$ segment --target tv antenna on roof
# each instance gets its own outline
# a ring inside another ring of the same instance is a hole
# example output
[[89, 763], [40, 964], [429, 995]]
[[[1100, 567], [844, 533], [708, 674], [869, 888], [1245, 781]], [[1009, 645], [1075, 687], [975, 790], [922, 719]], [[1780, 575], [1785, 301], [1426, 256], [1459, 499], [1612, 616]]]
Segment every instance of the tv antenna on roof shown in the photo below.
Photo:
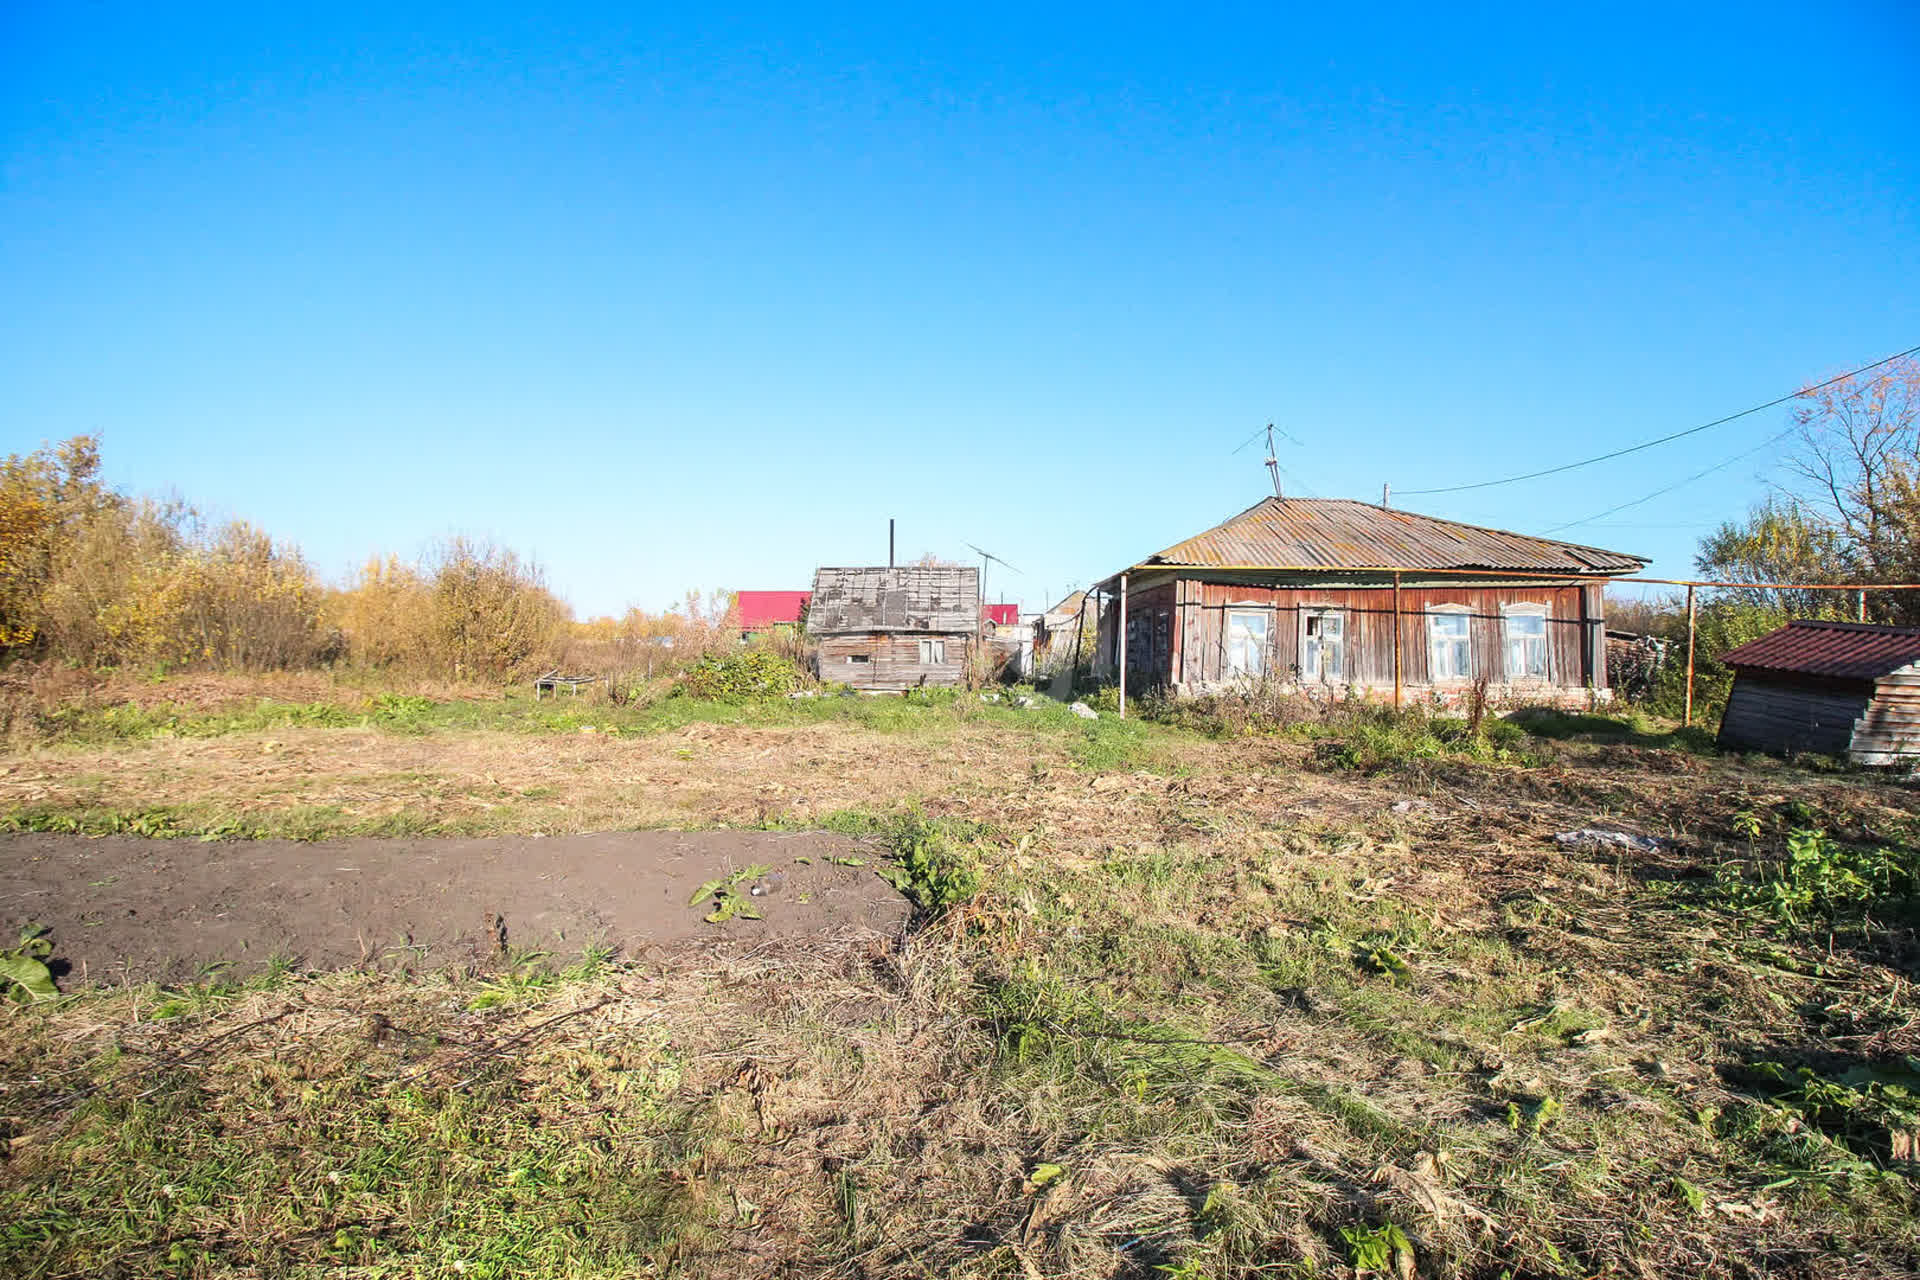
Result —
[[1261, 430], [1257, 431], [1232, 452], [1237, 454], [1261, 438], [1263, 431], [1268, 449], [1265, 461], [1276, 497], [1284, 497], [1281, 475], [1282, 471], [1278, 462], [1275, 440], [1276, 435], [1297, 445], [1301, 442], [1270, 422]]
[[999, 563], [1016, 574], [1023, 574], [1016, 567], [974, 544], [967, 543], [970, 549], [981, 556], [982, 560], [981, 575], [981, 601], [985, 602], [985, 590], [986, 566], [987, 562]]

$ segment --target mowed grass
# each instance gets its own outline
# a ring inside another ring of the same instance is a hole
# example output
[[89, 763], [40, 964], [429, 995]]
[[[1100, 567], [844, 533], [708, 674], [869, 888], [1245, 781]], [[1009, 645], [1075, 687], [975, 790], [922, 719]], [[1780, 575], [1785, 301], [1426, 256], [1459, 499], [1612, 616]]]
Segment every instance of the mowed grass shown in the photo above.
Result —
[[[30, 1275], [1340, 1276], [1907, 1275], [1920, 1263], [1902, 1062], [1916, 1044], [1909, 850], [1919, 805], [1898, 785], [1640, 745], [1611, 734], [1394, 755], [1375, 740], [1363, 762], [1291, 737], [1217, 741], [1201, 730], [944, 700], [735, 708], [767, 722], [688, 721], [624, 737], [570, 728], [257, 724], [210, 736], [61, 742], [8, 761], [51, 821], [84, 795], [124, 800], [107, 762], [123, 758], [152, 809], [270, 824], [374, 776], [426, 830], [453, 828], [474, 770], [510, 794], [479, 818], [497, 831], [641, 813], [682, 821], [824, 826], [879, 836], [929, 880], [963, 865], [971, 898], [930, 903], [907, 941], [651, 960], [521, 956], [490, 971], [425, 977], [278, 972], [244, 985], [92, 992], [7, 1011], [0, 1063], [0, 1273]], [[1600, 820], [1662, 837], [1655, 855], [1559, 846], [1552, 834]], [[308, 828], [321, 837], [368, 819], [350, 798]]]

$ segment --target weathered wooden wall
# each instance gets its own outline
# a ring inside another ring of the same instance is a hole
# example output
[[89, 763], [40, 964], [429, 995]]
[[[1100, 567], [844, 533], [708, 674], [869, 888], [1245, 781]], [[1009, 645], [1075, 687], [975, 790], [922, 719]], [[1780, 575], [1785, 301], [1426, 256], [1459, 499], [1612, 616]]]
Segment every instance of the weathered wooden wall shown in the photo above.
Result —
[[1852, 757], [1856, 763], [1875, 765], [1908, 763], [1920, 757], [1920, 669], [1910, 667], [1879, 678], [1875, 683], [1873, 698], [1865, 713], [1854, 726], [1851, 747]]
[[[964, 682], [969, 643], [974, 639], [964, 631], [935, 634], [877, 632], [818, 636], [818, 674], [823, 681], [844, 684], [859, 689], [895, 692], [924, 687], [956, 686]], [[919, 643], [923, 638], [944, 640], [947, 662], [939, 664], [921, 664]], [[862, 663], [848, 661], [855, 655], [866, 655], [870, 661]]]
[[[1345, 614], [1346, 683], [1390, 689], [1394, 682], [1392, 587], [1263, 586], [1184, 579], [1129, 594], [1129, 683], [1203, 687], [1232, 680], [1227, 645], [1227, 613], [1248, 610], [1265, 611], [1269, 620], [1268, 674], [1288, 680], [1300, 661], [1301, 614], [1306, 610], [1333, 609]], [[1473, 676], [1503, 686], [1522, 684], [1507, 673], [1501, 609], [1512, 604], [1538, 604], [1547, 609], [1548, 687], [1605, 689], [1603, 646], [1604, 613], [1600, 586], [1405, 586], [1401, 593], [1401, 680], [1407, 686], [1430, 686], [1426, 610], [1441, 605], [1463, 606], [1468, 612]], [[1118, 635], [1108, 612], [1102, 655], [1112, 663]]]
[[1720, 726], [1719, 743], [1727, 748], [1784, 754], [1805, 751], [1844, 756], [1853, 748], [1857, 722], [1868, 714], [1874, 686], [1866, 680], [1842, 681], [1759, 672], [1737, 673]]

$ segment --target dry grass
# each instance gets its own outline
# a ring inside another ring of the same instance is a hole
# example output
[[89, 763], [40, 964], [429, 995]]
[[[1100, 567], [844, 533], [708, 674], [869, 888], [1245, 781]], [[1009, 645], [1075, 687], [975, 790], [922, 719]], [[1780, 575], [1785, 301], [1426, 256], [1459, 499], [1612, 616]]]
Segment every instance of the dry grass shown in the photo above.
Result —
[[[264, 990], [103, 993], [7, 1014], [0, 1107], [13, 1153], [0, 1173], [0, 1267], [24, 1274], [389, 1275], [1206, 1276], [1351, 1275], [1367, 1232], [1397, 1225], [1422, 1276], [1904, 1276], [1920, 1262], [1909, 1170], [1893, 1151], [1831, 1139], [1755, 1092], [1739, 1073], [1754, 1060], [1888, 1062], [1920, 1049], [1910, 935], [1786, 934], [1720, 908], [1706, 891], [1723, 861], [1773, 850], [1789, 824], [1815, 824], [1850, 838], [1906, 839], [1920, 811], [1910, 790], [1880, 781], [1613, 744], [1539, 743], [1526, 767], [1430, 759], [1365, 774], [1325, 767], [1310, 744], [1269, 737], [1213, 742], [1170, 728], [1098, 732], [953, 702], [883, 723], [690, 724], [648, 736], [316, 728], [32, 749], [0, 764], [0, 806], [78, 811], [170, 805], [256, 820], [326, 810], [330, 829], [401, 814], [414, 829], [575, 831], [637, 825], [808, 824], [917, 812], [964, 844], [985, 886], [977, 900], [896, 946], [853, 942], [552, 972], [536, 962], [481, 977], [284, 976]], [[1657, 855], [1563, 849], [1552, 834], [1599, 821], [1661, 837]]]

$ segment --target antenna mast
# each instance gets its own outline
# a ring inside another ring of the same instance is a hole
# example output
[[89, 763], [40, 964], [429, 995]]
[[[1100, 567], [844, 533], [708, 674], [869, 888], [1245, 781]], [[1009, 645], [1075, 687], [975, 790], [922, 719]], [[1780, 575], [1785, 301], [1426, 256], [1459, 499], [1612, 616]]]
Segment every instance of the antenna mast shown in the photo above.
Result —
[[1274, 426], [1270, 422], [1266, 428], [1267, 452], [1265, 463], [1270, 475], [1275, 495], [1278, 499], [1284, 497], [1274, 440]]

